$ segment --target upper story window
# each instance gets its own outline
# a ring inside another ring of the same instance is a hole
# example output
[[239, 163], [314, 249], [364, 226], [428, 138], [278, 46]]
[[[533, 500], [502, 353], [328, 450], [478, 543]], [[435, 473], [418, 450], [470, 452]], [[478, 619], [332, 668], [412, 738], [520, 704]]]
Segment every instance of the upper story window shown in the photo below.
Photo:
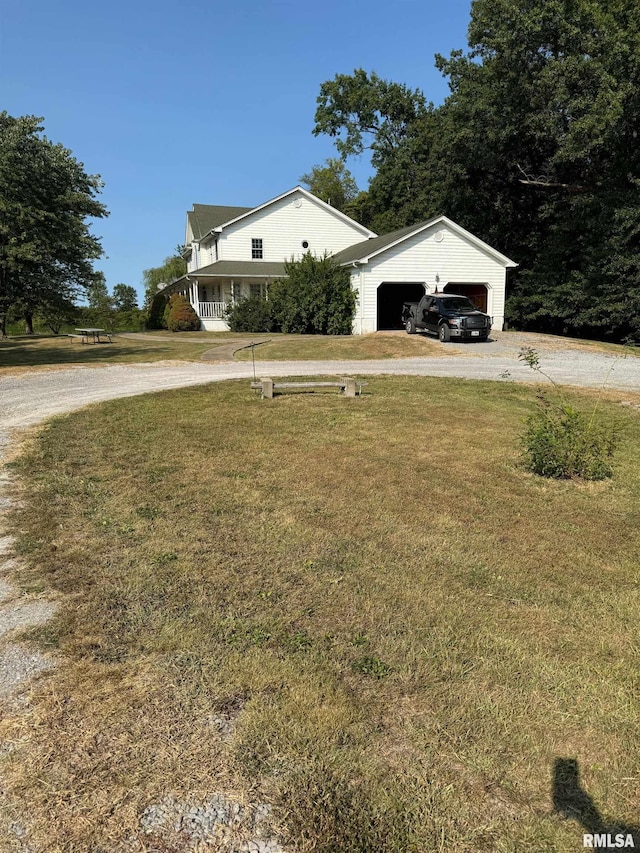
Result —
[[251, 255], [252, 259], [263, 259], [263, 242], [262, 238], [252, 238], [251, 243]]

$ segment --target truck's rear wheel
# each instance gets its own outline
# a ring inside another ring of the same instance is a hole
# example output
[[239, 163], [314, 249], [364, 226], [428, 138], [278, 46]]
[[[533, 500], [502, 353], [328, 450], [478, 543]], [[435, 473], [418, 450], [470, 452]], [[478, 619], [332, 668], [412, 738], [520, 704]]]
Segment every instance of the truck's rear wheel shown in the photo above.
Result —
[[416, 328], [414, 320], [410, 318], [406, 320], [405, 327], [407, 334], [415, 334], [416, 332]]
[[441, 342], [449, 342], [451, 335], [449, 326], [445, 323], [442, 323], [439, 328], [439, 338]]

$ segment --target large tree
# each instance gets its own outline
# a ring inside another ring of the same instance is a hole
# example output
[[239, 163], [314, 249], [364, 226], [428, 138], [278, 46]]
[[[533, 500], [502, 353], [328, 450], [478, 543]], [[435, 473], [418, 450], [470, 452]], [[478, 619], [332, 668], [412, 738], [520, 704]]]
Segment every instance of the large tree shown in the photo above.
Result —
[[405, 85], [381, 79], [374, 71], [369, 74], [360, 67], [351, 75], [337, 74], [334, 79], [321, 84], [315, 117], [314, 135], [327, 134], [335, 139], [337, 150], [343, 158], [361, 154], [366, 149], [371, 149], [373, 165], [377, 167], [403, 143], [408, 128], [428, 110], [423, 93], [418, 90], [410, 90]]
[[154, 299], [159, 290], [159, 286], [168, 284], [179, 278], [187, 272], [187, 264], [182, 256], [183, 246], [177, 246], [173, 255], [166, 257], [160, 266], [144, 270], [143, 275], [143, 282], [145, 290], [144, 305], [145, 309], [149, 310]]
[[33, 313], [41, 306], [58, 303], [60, 299], [71, 300], [93, 280], [93, 261], [102, 255], [101, 242], [90, 232], [87, 219], [106, 217], [107, 209], [96, 199], [103, 185], [98, 175], [89, 175], [68, 149], [47, 139], [43, 134], [42, 119], [34, 116], [13, 117], [2, 111], [0, 115], [0, 334], [5, 335], [4, 318], [9, 307], [18, 303], [27, 323], [27, 331], [31, 333]]
[[638, 278], [640, 157], [637, 142], [640, 125], [640, 15], [637, 7], [615, 0], [520, 0], [474, 0], [469, 31], [470, 52], [437, 59], [451, 86], [451, 95], [444, 106], [454, 158], [466, 180], [466, 197], [458, 197], [468, 223], [521, 262], [523, 269], [508, 308], [513, 319], [526, 326], [614, 335], [640, 335]]
[[113, 289], [113, 301], [115, 310], [119, 312], [130, 313], [138, 310], [137, 293], [134, 287], [121, 283], [117, 283]]
[[[386, 187], [381, 196], [386, 196], [388, 188], [399, 202], [401, 198], [414, 198], [420, 185], [411, 159], [406, 156], [416, 127], [428, 120], [433, 111], [432, 105], [427, 103], [423, 93], [400, 84], [382, 79], [374, 72], [368, 73], [360, 67], [351, 75], [339, 74], [321, 85], [315, 117], [314, 135], [327, 134], [335, 140], [336, 147], [342, 159], [370, 152], [372, 165], [381, 173], [386, 172], [389, 177], [377, 182], [380, 187]], [[377, 231], [387, 231], [405, 223], [398, 209], [401, 205], [375, 195], [375, 178], [368, 193], [361, 193], [350, 202], [349, 210], [350, 215]]]
[[[437, 65], [448, 79], [451, 93], [441, 106], [432, 110], [418, 95], [372, 78], [360, 70], [347, 80], [340, 76], [321, 87], [314, 131], [334, 136], [343, 157], [371, 146], [376, 171], [367, 195], [368, 223], [380, 232], [444, 212], [518, 261], [522, 266], [507, 305], [511, 319], [524, 327], [640, 339], [640, 193], [640, 6], [617, 0], [473, 0], [468, 51], [437, 57]], [[386, 122], [390, 91], [395, 93], [401, 105], [411, 95], [417, 107], [404, 110], [405, 121]]]
[[168, 300], [161, 291], [164, 286], [176, 280], [187, 272], [187, 264], [182, 255], [184, 246], [177, 246], [173, 255], [166, 258], [161, 266], [144, 270], [143, 275], [143, 281], [145, 289], [144, 306], [147, 328], [152, 329], [166, 328], [165, 311], [168, 304]]
[[313, 194], [337, 209], [348, 214], [359, 193], [357, 184], [351, 173], [346, 167], [344, 162], [338, 158], [328, 158], [324, 164], [314, 166], [309, 173], [300, 176], [300, 182], [306, 185]]

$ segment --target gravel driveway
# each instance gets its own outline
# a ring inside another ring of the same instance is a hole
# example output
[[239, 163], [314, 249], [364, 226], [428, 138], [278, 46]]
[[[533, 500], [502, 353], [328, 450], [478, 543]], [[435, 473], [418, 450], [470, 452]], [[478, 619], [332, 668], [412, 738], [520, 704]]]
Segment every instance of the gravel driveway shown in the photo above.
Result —
[[[549, 345], [543, 336], [510, 333], [494, 342], [465, 345], [461, 355], [385, 360], [260, 362], [255, 365], [259, 375], [368, 375], [377, 374], [434, 376], [505, 381], [536, 382], [535, 374], [517, 358], [520, 346], [531, 345], [539, 351], [544, 370], [559, 383], [598, 388], [605, 382], [609, 389], [640, 391], [640, 359], [632, 355], [625, 358], [603, 352], [593, 352], [575, 348], [562, 349], [559, 341]], [[209, 382], [252, 377], [251, 363], [229, 362], [156, 363], [133, 365], [117, 365], [97, 368], [81, 367], [0, 377], [0, 446], [10, 430], [34, 425], [51, 416], [80, 408], [90, 403], [115, 398]]]

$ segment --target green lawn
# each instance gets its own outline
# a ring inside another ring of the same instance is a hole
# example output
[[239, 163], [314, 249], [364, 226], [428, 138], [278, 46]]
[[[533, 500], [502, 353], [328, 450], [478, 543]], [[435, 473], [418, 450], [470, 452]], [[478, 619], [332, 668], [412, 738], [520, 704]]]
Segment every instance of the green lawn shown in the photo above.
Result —
[[[123, 363], [153, 362], [164, 360], [200, 360], [209, 350], [222, 345], [230, 345], [231, 349], [226, 357], [231, 360], [234, 344], [242, 346], [249, 341], [270, 341], [255, 348], [255, 359], [343, 359], [390, 358], [440, 354], [439, 343], [419, 336], [378, 335], [356, 336], [342, 338], [317, 336], [248, 334], [224, 332], [215, 333], [199, 332], [171, 335], [167, 331], [146, 333], [136, 338], [114, 336], [113, 343], [83, 344], [66, 336], [50, 337], [18, 337], [0, 341], [0, 374], [21, 369], [60, 367], [81, 364], [93, 366]], [[241, 350], [236, 357], [242, 360], [251, 359], [251, 350]]]
[[[16, 745], [0, 764], [5, 786], [27, 803], [38, 849], [77, 851], [109, 849], [140, 833], [138, 821], [144, 808], [170, 794], [182, 798], [220, 791], [271, 801], [287, 850], [329, 853], [570, 851], [582, 849], [583, 825], [553, 813], [554, 768], [576, 759], [585, 789], [605, 818], [633, 824], [640, 796], [640, 710], [638, 694], [640, 420], [636, 412], [607, 400], [600, 412], [618, 418], [624, 431], [613, 481], [592, 484], [542, 481], [519, 467], [519, 437], [536, 391], [519, 385], [419, 378], [370, 378], [364, 397], [348, 400], [335, 393], [293, 393], [262, 402], [243, 381], [109, 402], [51, 422], [15, 466], [24, 477], [24, 507], [14, 517], [26, 566], [18, 577], [26, 594], [52, 593], [61, 605], [56, 619], [30, 636], [62, 658], [56, 673], [36, 686], [28, 715], [2, 722], [3, 737]], [[556, 797], [586, 818], [588, 801], [556, 775]], [[211, 722], [222, 713], [232, 720], [232, 735], [224, 738]], [[169, 850], [150, 836], [144, 849]]]
[[[429, 338], [423, 335], [390, 334], [382, 332], [373, 334], [348, 336], [272, 335], [272, 340], [261, 344], [255, 348], [255, 360], [320, 360], [400, 358], [432, 356], [443, 356], [442, 345], [434, 338]], [[250, 360], [252, 356], [249, 348], [239, 352], [236, 357], [240, 360]], [[451, 345], [446, 351], [447, 354], [459, 354], [460, 350]]]
[[65, 336], [39, 337], [18, 337], [0, 341], [0, 374], [23, 368], [61, 367], [80, 364], [91, 366], [124, 363], [135, 363], [165, 360], [198, 360], [206, 350], [224, 341], [201, 336], [195, 339], [184, 338], [177, 335], [175, 341], [161, 340], [152, 335], [147, 335], [143, 338], [129, 339], [115, 335], [112, 343], [84, 344]]

